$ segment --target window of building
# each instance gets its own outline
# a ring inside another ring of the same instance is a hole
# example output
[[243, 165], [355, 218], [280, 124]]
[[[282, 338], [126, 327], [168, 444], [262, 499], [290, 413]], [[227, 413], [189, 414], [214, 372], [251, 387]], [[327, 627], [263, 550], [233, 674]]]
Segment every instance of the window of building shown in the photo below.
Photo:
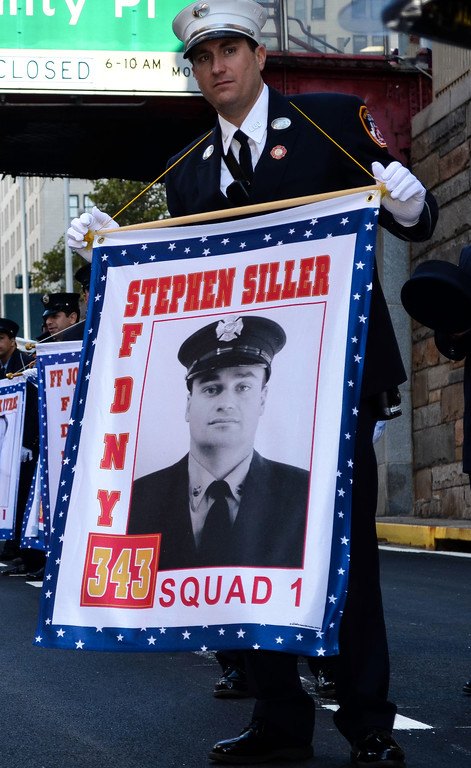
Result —
[[91, 212], [92, 208], [94, 207], [94, 203], [93, 203], [88, 194], [84, 194], [83, 199], [84, 212], [88, 213]]
[[353, 35], [353, 54], [361, 54], [362, 49], [366, 48], [368, 42], [367, 35]]
[[294, 8], [294, 12], [295, 18], [301, 20], [299, 21], [305, 22], [305, 13], [306, 9], [305, 0], [295, 0]]
[[352, 18], [366, 18], [367, 14], [367, 0], [353, 0], [351, 6], [351, 10]]
[[371, 43], [373, 47], [377, 48], [381, 48], [381, 52], [385, 54], [387, 53], [386, 48], [386, 42], [387, 38], [386, 38], [382, 35], [372, 35], [372, 39]]
[[71, 219], [78, 217], [79, 213], [79, 195], [75, 194], [69, 196], [69, 211]]
[[319, 35], [315, 35], [315, 39], [314, 43], [316, 50], [321, 52], [324, 53], [326, 52], [325, 41], [326, 43], [326, 35], [324, 34], [317, 34]]
[[311, 0], [311, 18], [314, 20], [325, 20], [325, 0]]
[[381, 14], [384, 6], [384, 0], [370, 0], [371, 4], [371, 17], [374, 19], [379, 19], [381, 18]]

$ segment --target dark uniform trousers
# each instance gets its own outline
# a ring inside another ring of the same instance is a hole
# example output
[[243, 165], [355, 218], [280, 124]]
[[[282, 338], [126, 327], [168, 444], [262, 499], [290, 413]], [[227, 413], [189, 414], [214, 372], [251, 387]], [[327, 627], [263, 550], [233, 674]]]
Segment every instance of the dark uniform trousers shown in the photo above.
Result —
[[[335, 679], [339, 708], [334, 717], [338, 729], [350, 742], [376, 726], [391, 731], [396, 709], [388, 700], [389, 660], [379, 579], [379, 563], [375, 523], [377, 496], [377, 467], [372, 441], [375, 422], [374, 396], [403, 382], [406, 378], [390, 317], [375, 267], [354, 458], [350, 571], [347, 600], [340, 627], [339, 650]], [[266, 145], [256, 166], [247, 203], [257, 203], [371, 184], [371, 178], [319, 132], [291, 106], [289, 99], [270, 88]], [[254, 717], [264, 719], [266, 724], [302, 743], [311, 742], [314, 724], [314, 705], [310, 696], [303, 690], [297, 670], [297, 656], [260, 650], [244, 652], [249, 689], [256, 698]], [[310, 118], [367, 169], [375, 159], [386, 165], [394, 160], [371, 121], [365, 118], [366, 107], [358, 97], [324, 93], [298, 95], [292, 99]], [[209, 138], [166, 175], [168, 207], [173, 217], [232, 206], [219, 190], [222, 149], [220, 131], [217, 126]], [[435, 199], [427, 192], [425, 205], [418, 224], [408, 228], [401, 227], [381, 205], [378, 222], [400, 239], [418, 241], [429, 239], [438, 216]], [[281, 160], [272, 149], [280, 144], [287, 150]], [[279, 117], [290, 118], [282, 122], [287, 130], [277, 130]], [[176, 156], [169, 160], [169, 167], [177, 160]]]
[[[354, 459], [354, 475], [352, 493], [351, 556], [347, 599], [341, 622], [339, 643], [340, 654], [336, 661], [335, 682], [339, 709], [334, 716], [335, 723], [341, 733], [351, 742], [362, 733], [376, 726], [391, 731], [397, 707], [387, 700], [389, 680], [389, 659], [379, 579], [379, 565], [375, 521], [377, 497], [376, 462], [372, 439], [376, 417], [371, 400], [364, 399], [359, 410]], [[297, 656], [273, 651], [244, 651], [244, 659], [250, 691], [256, 700], [253, 717], [267, 720], [277, 729], [302, 743], [311, 743], [314, 728], [315, 708], [311, 697], [303, 690], [297, 669]]]

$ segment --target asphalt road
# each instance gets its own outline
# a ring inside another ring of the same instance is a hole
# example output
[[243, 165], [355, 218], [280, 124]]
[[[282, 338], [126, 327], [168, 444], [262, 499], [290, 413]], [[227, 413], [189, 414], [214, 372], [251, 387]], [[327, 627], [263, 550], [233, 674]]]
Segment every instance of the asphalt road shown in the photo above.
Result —
[[[0, 577], [0, 713], [1, 727], [0, 768], [209, 768], [215, 764], [205, 758], [214, 741], [236, 735], [250, 720], [251, 700], [220, 701], [210, 695], [219, 670], [212, 654], [104, 653], [43, 649], [33, 646], [40, 590], [23, 579]], [[383, 590], [391, 653], [391, 697], [400, 707], [395, 737], [406, 750], [408, 768], [468, 768], [471, 764], [471, 696], [462, 695], [462, 685], [471, 675], [471, 557], [382, 550]], [[331, 702], [318, 699], [314, 761], [298, 765], [320, 768], [346, 768], [349, 764], [349, 747], [332, 724]], [[313, 681], [305, 662], [300, 665], [307, 689], [313, 690]]]

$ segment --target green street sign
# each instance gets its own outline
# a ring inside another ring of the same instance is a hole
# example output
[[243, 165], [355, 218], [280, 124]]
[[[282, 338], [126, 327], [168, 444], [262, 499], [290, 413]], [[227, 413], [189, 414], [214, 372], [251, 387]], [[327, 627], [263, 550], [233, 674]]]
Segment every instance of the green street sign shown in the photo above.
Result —
[[180, 8], [171, 0], [0, 0], [0, 90], [4, 92], [38, 92], [91, 93], [102, 92], [123, 93], [166, 93], [199, 92], [189, 64], [182, 56], [182, 45], [172, 32], [172, 20]]

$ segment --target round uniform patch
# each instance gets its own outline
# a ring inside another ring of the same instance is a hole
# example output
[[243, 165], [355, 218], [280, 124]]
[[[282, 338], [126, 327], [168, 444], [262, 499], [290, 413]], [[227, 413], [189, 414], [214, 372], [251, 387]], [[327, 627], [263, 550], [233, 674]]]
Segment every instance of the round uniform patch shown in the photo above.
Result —
[[362, 106], [359, 113], [360, 119], [366, 131], [372, 140], [381, 147], [387, 147], [387, 143], [382, 134], [380, 130], [375, 123], [373, 118], [369, 112], [366, 106]]
[[287, 154], [287, 150], [284, 146], [280, 145], [276, 145], [278, 146], [273, 147], [271, 151], [270, 150], [270, 154], [275, 160], [281, 159]]

